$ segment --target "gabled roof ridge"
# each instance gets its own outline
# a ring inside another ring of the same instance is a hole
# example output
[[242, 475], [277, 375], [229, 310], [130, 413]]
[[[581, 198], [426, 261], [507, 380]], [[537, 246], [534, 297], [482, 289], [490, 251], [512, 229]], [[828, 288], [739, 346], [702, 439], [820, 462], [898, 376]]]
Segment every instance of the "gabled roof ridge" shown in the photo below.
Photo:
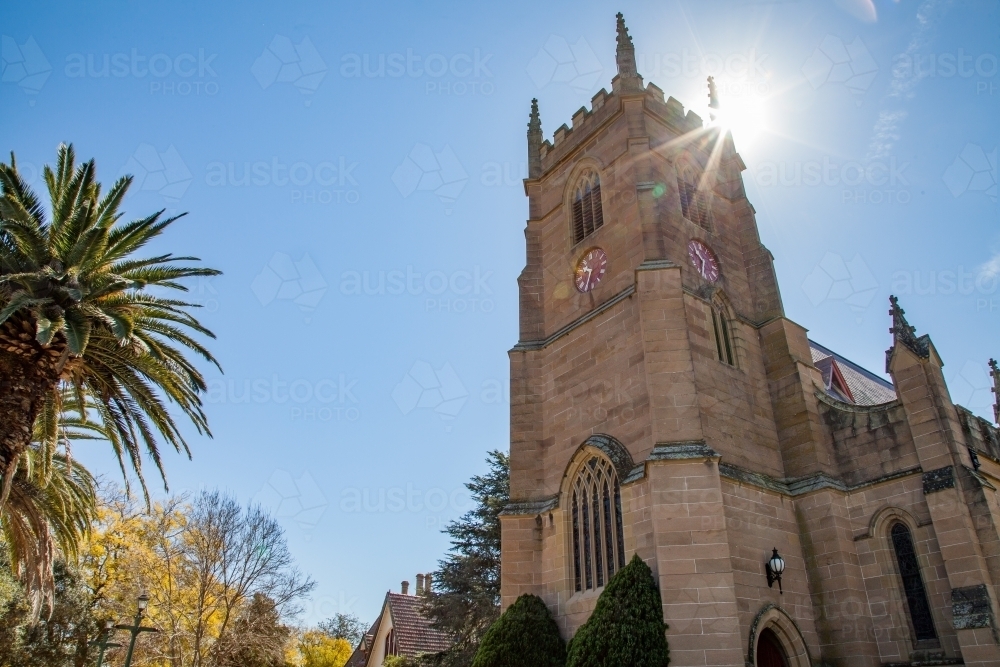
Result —
[[[852, 404], [856, 404], [857, 402], [849, 385], [840, 368], [841, 363], [838, 360], [836, 356], [831, 355], [822, 358], [814, 363], [823, 373], [827, 391], [836, 391], [845, 398]], [[825, 378], [829, 370], [829, 379]]]
[[411, 656], [421, 653], [433, 653], [447, 649], [454, 642], [448, 634], [434, 627], [433, 623], [423, 612], [422, 608], [426, 598], [418, 595], [408, 595], [390, 592], [387, 596], [386, 600], [391, 616], [399, 654]]
[[808, 342], [811, 346], [832, 357], [842, 364], [863, 375], [867, 378], [878, 383], [884, 387], [895, 391], [894, 385], [889, 381], [879, 376], [873, 372], [853, 362], [823, 345], [808, 337]]

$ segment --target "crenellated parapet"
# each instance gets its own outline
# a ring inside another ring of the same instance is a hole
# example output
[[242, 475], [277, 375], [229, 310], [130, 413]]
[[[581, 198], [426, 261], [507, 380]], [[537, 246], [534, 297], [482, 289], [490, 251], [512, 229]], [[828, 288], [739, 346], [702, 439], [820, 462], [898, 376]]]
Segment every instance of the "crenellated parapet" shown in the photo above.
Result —
[[[593, 135], [594, 131], [620, 112], [622, 95], [601, 90], [592, 97], [590, 108], [583, 106], [572, 115], [571, 126], [564, 124], [556, 128], [551, 141], [547, 139], [541, 142], [539, 149], [541, 173], [546, 173]], [[653, 83], [649, 83], [641, 92], [644, 106], [653, 115], [670, 127], [679, 135], [703, 129], [704, 123], [699, 115], [690, 110], [685, 113], [683, 104], [671, 96], [665, 100], [663, 91]]]
[[1000, 461], [1000, 430], [984, 418], [977, 416], [965, 407], [956, 405], [959, 419], [969, 447], [981, 453], [988, 455]]
[[[592, 97], [590, 107], [583, 106], [572, 115], [571, 125], [563, 124], [556, 129], [551, 140], [541, 140], [540, 120], [537, 107], [537, 101], [533, 99], [529, 127], [529, 178], [539, 178], [553, 168], [585, 142], [593, 137], [597, 129], [622, 112], [624, 99], [640, 99], [645, 110], [669, 127], [676, 136], [704, 129], [704, 123], [701, 117], [692, 111], [685, 112], [684, 106], [673, 97], [665, 99], [663, 90], [653, 83], [643, 84], [643, 79], [636, 70], [635, 52], [622, 15], [617, 14], [617, 47], [616, 60], [619, 71], [612, 81], [612, 93], [603, 88]], [[537, 136], [537, 170], [533, 170], [534, 143]]]

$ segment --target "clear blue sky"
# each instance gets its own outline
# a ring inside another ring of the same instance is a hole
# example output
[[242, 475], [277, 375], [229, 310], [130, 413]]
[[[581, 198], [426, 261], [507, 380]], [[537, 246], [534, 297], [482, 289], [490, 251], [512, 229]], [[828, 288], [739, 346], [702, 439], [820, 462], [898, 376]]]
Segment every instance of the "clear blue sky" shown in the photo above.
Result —
[[[483, 469], [486, 450], [508, 447], [507, 351], [517, 340], [516, 278], [523, 265], [525, 126], [531, 97], [538, 97], [547, 137], [614, 76], [614, 13], [623, 10], [635, 42], [641, 75], [706, 118], [705, 75], [716, 73], [723, 105], [735, 115], [735, 137], [764, 242], [773, 252], [788, 316], [807, 327], [815, 340], [880, 373], [889, 339], [888, 294], [896, 292], [919, 333], [929, 332], [944, 359], [954, 398], [991, 417], [985, 360], [1000, 353], [1000, 228], [996, 198], [1000, 89], [997, 1], [842, 0], [838, 2], [700, 0], [691, 2], [527, 3], [4, 2], [0, 10], [4, 70], [0, 93], [0, 149], [13, 150], [28, 174], [53, 158], [58, 142], [73, 141], [81, 158], [94, 157], [106, 183], [125, 169], [141, 177], [126, 206], [136, 217], [161, 207], [189, 213], [159, 246], [199, 256], [225, 275], [193, 286], [226, 376], [213, 375], [208, 408], [215, 439], [192, 437], [194, 460], [166, 456], [172, 490], [220, 487], [267, 504], [280, 516], [299, 564], [319, 582], [306, 622], [345, 610], [371, 621], [386, 590], [433, 567], [448, 545], [439, 528], [468, 508], [463, 482]], [[98, 473], [117, 474], [104, 449], [75, 453]]]

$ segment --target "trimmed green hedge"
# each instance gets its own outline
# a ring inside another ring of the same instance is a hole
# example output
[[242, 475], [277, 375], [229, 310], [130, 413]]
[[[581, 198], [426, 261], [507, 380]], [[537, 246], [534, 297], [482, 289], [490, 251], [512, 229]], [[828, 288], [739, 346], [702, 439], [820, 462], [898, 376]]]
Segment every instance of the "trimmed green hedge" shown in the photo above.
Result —
[[525, 594], [519, 597], [485, 633], [470, 667], [564, 667], [566, 658], [565, 644], [545, 604], [539, 597]]
[[663, 619], [661, 597], [651, 570], [638, 556], [634, 556], [631, 562], [611, 579], [598, 599], [594, 612], [569, 643], [566, 667], [666, 667], [669, 663], [669, 650], [665, 633], [667, 626]]

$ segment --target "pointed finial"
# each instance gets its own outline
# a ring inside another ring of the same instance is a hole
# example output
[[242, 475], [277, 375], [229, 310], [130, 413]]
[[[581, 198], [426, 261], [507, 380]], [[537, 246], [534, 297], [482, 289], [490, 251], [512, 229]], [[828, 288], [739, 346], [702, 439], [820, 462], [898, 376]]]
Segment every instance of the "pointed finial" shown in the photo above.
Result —
[[[719, 110], [720, 106], [718, 97], [717, 88], [713, 76], [709, 76], [707, 80], [709, 95], [708, 93], [709, 101], [709, 108], [712, 110]], [[710, 113], [710, 118], [714, 121], [716, 118], [716, 114], [711, 112]]]
[[618, 74], [613, 83], [614, 88], [618, 87], [615, 83], [620, 83], [623, 88], [631, 90], [642, 90], [642, 80], [637, 71], [634, 45], [625, 24], [623, 14], [619, 12], [616, 16], [617, 20], [617, 40], [616, 59]]
[[529, 117], [529, 124], [528, 122], [529, 133], [541, 133], [541, 124], [537, 97], [531, 100], [531, 109]]
[[527, 133], [528, 147], [528, 174], [529, 178], [538, 178], [542, 173], [540, 152], [542, 140], [542, 133], [540, 117], [537, 98], [532, 100]]
[[[905, 317], [905, 311], [899, 306], [897, 297], [891, 294], [890, 299], [891, 306], [889, 312], [892, 319], [892, 326], [888, 331], [894, 335], [894, 345], [900, 343], [919, 356], [925, 358], [929, 357], [929, 336], [925, 335], [917, 337], [915, 333], [915, 328], [909, 324]], [[892, 348], [887, 351], [887, 373], [888, 371], [888, 363]]]
[[994, 386], [991, 390], [995, 395], [994, 412], [996, 424], [1000, 425], [1000, 369], [996, 360], [991, 358], [988, 363], [990, 368], [990, 374], [992, 377], [994, 382]]
[[909, 324], [905, 317], [905, 311], [899, 306], [897, 297], [891, 294], [890, 299], [891, 307], [889, 313], [893, 319], [893, 325], [889, 330], [897, 341], [915, 340], [915, 328]]

